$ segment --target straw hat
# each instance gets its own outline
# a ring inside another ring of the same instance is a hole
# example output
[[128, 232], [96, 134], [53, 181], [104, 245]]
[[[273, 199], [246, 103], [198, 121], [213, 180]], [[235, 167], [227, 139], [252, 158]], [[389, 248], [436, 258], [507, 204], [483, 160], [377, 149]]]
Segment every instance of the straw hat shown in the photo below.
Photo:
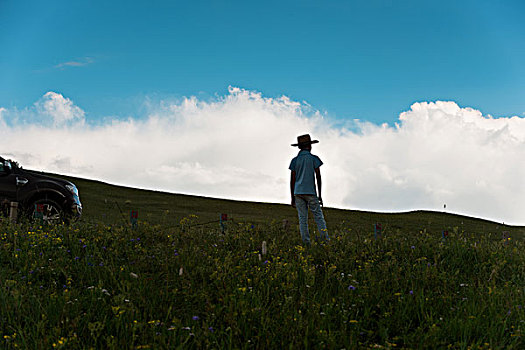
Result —
[[317, 143], [320, 141], [316, 140], [313, 140], [312, 142], [310, 135], [308, 134], [304, 135], [302, 135], [297, 137], [297, 143], [295, 144], [290, 145], [293, 146], [304, 146]]

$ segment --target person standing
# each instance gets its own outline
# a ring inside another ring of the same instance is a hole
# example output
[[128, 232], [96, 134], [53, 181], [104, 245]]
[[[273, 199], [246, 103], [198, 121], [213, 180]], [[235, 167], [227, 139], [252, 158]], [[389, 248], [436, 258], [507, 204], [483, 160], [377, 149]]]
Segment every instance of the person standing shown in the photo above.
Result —
[[[311, 154], [312, 144], [318, 143], [318, 140], [312, 140], [309, 134], [297, 136], [297, 143], [291, 145], [299, 147], [299, 153], [291, 162], [289, 168], [291, 171], [290, 188], [291, 192], [292, 206], [297, 209], [299, 221], [300, 232], [303, 243], [310, 246], [310, 237], [308, 227], [308, 208], [312, 213], [318, 228], [321, 240], [329, 241], [326, 223], [324, 217], [321, 207], [323, 203], [321, 194], [322, 182], [321, 178], [320, 167], [323, 163], [318, 156]], [[317, 179], [317, 195], [315, 183]]]

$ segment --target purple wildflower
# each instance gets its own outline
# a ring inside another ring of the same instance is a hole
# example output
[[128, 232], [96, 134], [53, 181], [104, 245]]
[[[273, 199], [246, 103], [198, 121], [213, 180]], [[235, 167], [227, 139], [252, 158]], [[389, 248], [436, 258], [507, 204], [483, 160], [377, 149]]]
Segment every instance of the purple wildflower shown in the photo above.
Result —
[[194, 316], [193, 315], [192, 320], [196, 321], [200, 319], [199, 318], [198, 316]]
[[357, 288], [352, 285], [349, 285], [348, 288], [348, 290], [354, 290]]

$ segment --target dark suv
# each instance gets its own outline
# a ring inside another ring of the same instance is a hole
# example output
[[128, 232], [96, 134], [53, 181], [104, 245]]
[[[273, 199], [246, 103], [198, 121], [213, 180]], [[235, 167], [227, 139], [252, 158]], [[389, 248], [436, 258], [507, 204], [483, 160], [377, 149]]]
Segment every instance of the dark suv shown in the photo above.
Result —
[[31, 217], [40, 217], [44, 223], [53, 223], [68, 222], [69, 220], [79, 218], [82, 212], [82, 206], [80, 202], [78, 191], [75, 185], [68, 181], [48, 176], [35, 171], [25, 170], [19, 167], [17, 163], [0, 157], [0, 204], [5, 214], [8, 210], [10, 202], [19, 202], [19, 213]]

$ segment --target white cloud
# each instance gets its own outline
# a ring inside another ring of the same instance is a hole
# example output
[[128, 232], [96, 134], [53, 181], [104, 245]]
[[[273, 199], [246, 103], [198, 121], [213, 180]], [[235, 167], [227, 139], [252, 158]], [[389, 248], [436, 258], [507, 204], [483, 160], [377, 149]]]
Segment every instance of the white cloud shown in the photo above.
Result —
[[[237, 199], [289, 203], [289, 163], [298, 150], [290, 146], [299, 134], [308, 133], [321, 141], [312, 150], [323, 159], [323, 197], [327, 206], [386, 211], [399, 211], [413, 209], [441, 210], [446, 202], [447, 210], [517, 224], [524, 224], [525, 187], [522, 183], [525, 173], [525, 118], [492, 118], [470, 108], [461, 108], [453, 102], [415, 103], [410, 110], [400, 115], [399, 122], [394, 126], [355, 122], [358, 132], [336, 127], [326, 118], [306, 104], [293, 101], [285, 97], [273, 99], [254, 92], [231, 87], [229, 95], [208, 102], [192, 97], [179, 102], [163, 102], [151, 107], [150, 113], [144, 118], [110, 121], [104, 124], [75, 126], [68, 121], [84, 119], [84, 112], [71, 101], [56, 93], [48, 93], [37, 104], [36, 113], [51, 115], [56, 123], [52, 126], [36, 123], [20, 125], [11, 123], [0, 129], [0, 150], [11, 154], [26, 167], [99, 179], [109, 182], [152, 189]], [[8, 110], [4, 115], [15, 119], [15, 112]]]
[[39, 117], [51, 117], [53, 122], [54, 126], [62, 126], [65, 124], [73, 122], [82, 123], [84, 122], [84, 111], [73, 103], [70, 99], [66, 98], [61, 94], [49, 91], [40, 100], [34, 103]]
[[63, 69], [69, 67], [80, 67], [88, 65], [94, 62], [94, 60], [90, 57], [86, 57], [79, 59], [60, 63], [54, 66], [54, 68], [61, 69]]

